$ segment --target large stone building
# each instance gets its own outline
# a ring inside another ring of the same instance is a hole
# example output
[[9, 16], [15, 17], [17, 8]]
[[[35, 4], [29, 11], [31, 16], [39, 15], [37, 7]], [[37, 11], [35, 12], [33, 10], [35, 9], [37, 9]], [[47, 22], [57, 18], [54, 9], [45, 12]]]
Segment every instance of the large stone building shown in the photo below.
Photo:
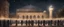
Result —
[[24, 19], [29, 18], [47, 18], [48, 16], [48, 15], [45, 10], [44, 12], [42, 11], [37, 11], [38, 9], [34, 7], [36, 6], [29, 5], [27, 6], [26, 6], [20, 9], [17, 9], [16, 14], [18, 17], [19, 18], [26, 18]]
[[9, 5], [8, 0], [0, 0], [0, 17], [3, 17], [8, 18], [9, 14]]
[[19, 19], [20, 18], [26, 18], [24, 19], [29, 18], [48, 18], [44, 15], [47, 15], [42, 12], [35, 12], [31, 11], [33, 12], [18, 12], [17, 14]]

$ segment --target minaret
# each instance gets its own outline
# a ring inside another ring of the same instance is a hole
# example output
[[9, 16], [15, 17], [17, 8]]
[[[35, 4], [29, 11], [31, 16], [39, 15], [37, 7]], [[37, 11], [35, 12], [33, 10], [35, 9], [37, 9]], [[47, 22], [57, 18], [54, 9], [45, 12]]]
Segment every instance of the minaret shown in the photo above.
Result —
[[49, 10], [49, 18], [52, 19], [53, 8], [52, 5], [50, 5]]
[[0, 0], [0, 19], [1, 17], [8, 18], [9, 14], [9, 5], [8, 0]]

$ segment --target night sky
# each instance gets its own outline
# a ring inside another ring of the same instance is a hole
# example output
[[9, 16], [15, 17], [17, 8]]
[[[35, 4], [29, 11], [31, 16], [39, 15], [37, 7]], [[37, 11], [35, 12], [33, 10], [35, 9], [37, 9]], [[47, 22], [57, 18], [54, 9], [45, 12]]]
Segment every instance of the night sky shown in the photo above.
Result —
[[54, 8], [54, 12], [55, 11], [59, 9], [64, 8], [64, 0], [9, 0], [10, 8], [9, 6], [10, 12], [11, 13], [15, 13], [17, 11], [15, 10], [23, 7], [27, 5], [32, 5], [37, 7], [41, 9], [40, 10], [44, 11], [42, 10], [48, 10], [48, 8], [51, 4]]

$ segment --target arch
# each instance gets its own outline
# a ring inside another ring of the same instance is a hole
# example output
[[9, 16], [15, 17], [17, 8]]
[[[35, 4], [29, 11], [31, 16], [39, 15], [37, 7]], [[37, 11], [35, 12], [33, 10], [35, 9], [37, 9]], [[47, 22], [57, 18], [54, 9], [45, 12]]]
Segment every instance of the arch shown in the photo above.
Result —
[[30, 15], [30, 19], [32, 19], [32, 15]]
[[25, 17], [23, 14], [22, 18], [24, 19]]
[[40, 18], [39, 14], [37, 17], [38, 18]]
[[33, 18], [36, 18], [36, 15], [34, 15]]
[[42, 18], [44, 18], [43, 14], [41, 17]]
[[26, 19], [28, 19], [28, 15], [26, 15]]

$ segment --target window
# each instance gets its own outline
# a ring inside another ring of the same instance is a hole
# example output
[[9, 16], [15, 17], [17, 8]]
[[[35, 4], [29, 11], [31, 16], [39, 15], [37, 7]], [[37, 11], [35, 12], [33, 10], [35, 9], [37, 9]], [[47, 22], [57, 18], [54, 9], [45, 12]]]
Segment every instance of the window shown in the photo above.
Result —
[[40, 18], [39, 14], [37, 17], [38, 18]]
[[43, 16], [42, 14], [42, 18], [45, 18]]
[[24, 19], [25, 17], [23, 14], [22, 18]]
[[36, 18], [35, 14], [33, 17], [34, 18]]
[[28, 15], [26, 17], [28, 20]]
[[30, 19], [32, 19], [32, 16], [30, 14]]

